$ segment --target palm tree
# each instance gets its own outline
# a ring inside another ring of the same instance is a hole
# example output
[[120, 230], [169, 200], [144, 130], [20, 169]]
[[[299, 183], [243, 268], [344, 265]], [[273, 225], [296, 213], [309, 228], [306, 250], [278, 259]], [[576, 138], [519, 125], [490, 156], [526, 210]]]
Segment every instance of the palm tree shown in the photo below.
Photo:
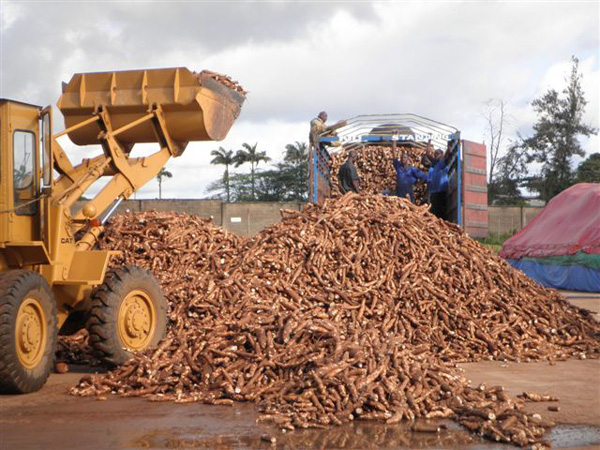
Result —
[[168, 171], [165, 167], [162, 167], [156, 177], [158, 181], [159, 187], [159, 199], [162, 199], [162, 184], [163, 178], [171, 178], [173, 177], [172, 173]]
[[255, 170], [257, 165], [262, 161], [267, 162], [271, 160], [271, 158], [267, 156], [265, 151], [259, 152], [257, 150], [257, 143], [253, 146], [246, 143], [242, 144], [243, 149], [237, 151], [235, 157], [235, 167], [238, 167], [243, 164], [247, 162], [251, 163], [251, 191], [252, 199], [255, 200]]
[[225, 170], [223, 179], [225, 187], [227, 199], [227, 202], [230, 202], [230, 185], [229, 170], [229, 166], [235, 163], [236, 161], [235, 157], [232, 150], [225, 150], [222, 146], [217, 150], [212, 150], [211, 155], [215, 157], [211, 160], [211, 164], [220, 165], [225, 165]]
[[290, 144], [286, 145], [286, 152], [284, 157], [284, 161], [292, 166], [296, 175], [296, 199], [303, 200], [306, 189], [306, 176], [308, 169], [308, 149], [306, 143], [296, 141], [295, 144]]

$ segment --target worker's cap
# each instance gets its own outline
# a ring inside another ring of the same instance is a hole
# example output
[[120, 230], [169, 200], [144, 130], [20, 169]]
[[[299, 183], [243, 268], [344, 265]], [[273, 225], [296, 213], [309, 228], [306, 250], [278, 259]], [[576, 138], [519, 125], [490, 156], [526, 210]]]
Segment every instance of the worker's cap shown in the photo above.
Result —
[[319, 111], [318, 117], [327, 116], [327, 112], [325, 111], [321, 111], [320, 113]]

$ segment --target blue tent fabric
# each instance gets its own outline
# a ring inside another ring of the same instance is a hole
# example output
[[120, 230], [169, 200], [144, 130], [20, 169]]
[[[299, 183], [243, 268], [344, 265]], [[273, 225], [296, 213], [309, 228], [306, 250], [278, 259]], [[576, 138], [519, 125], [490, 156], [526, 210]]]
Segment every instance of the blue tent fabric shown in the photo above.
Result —
[[581, 266], [573, 266], [542, 264], [534, 261], [518, 259], [505, 259], [514, 268], [522, 271], [528, 276], [543, 286], [561, 289], [589, 292], [600, 292], [600, 271]]

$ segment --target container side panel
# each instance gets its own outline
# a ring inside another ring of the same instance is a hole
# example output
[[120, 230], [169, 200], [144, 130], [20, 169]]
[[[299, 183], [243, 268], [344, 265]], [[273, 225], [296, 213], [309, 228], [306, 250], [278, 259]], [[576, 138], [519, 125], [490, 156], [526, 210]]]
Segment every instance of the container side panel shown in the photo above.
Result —
[[487, 151], [485, 145], [463, 140], [463, 153], [464, 157], [463, 166], [463, 195], [464, 227], [465, 231], [472, 237], [483, 237], [487, 236], [488, 230], [488, 216], [487, 175]]

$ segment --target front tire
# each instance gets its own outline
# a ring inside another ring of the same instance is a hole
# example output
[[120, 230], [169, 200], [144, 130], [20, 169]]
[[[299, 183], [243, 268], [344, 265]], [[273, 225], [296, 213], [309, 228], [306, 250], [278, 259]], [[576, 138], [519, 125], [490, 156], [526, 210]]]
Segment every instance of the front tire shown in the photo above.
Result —
[[157, 281], [148, 271], [138, 267], [130, 266], [109, 271], [106, 275], [104, 283], [95, 289], [91, 295], [92, 306], [87, 327], [90, 335], [90, 341], [93, 347], [102, 354], [103, 359], [111, 365], [119, 365], [131, 358], [134, 353], [156, 346], [165, 335], [167, 322], [167, 302]]
[[57, 317], [56, 306], [52, 291], [46, 280], [36, 272], [25, 270], [12, 270], [0, 275], [0, 392], [14, 394], [28, 393], [39, 390], [45, 383], [53, 367], [57, 340]]

